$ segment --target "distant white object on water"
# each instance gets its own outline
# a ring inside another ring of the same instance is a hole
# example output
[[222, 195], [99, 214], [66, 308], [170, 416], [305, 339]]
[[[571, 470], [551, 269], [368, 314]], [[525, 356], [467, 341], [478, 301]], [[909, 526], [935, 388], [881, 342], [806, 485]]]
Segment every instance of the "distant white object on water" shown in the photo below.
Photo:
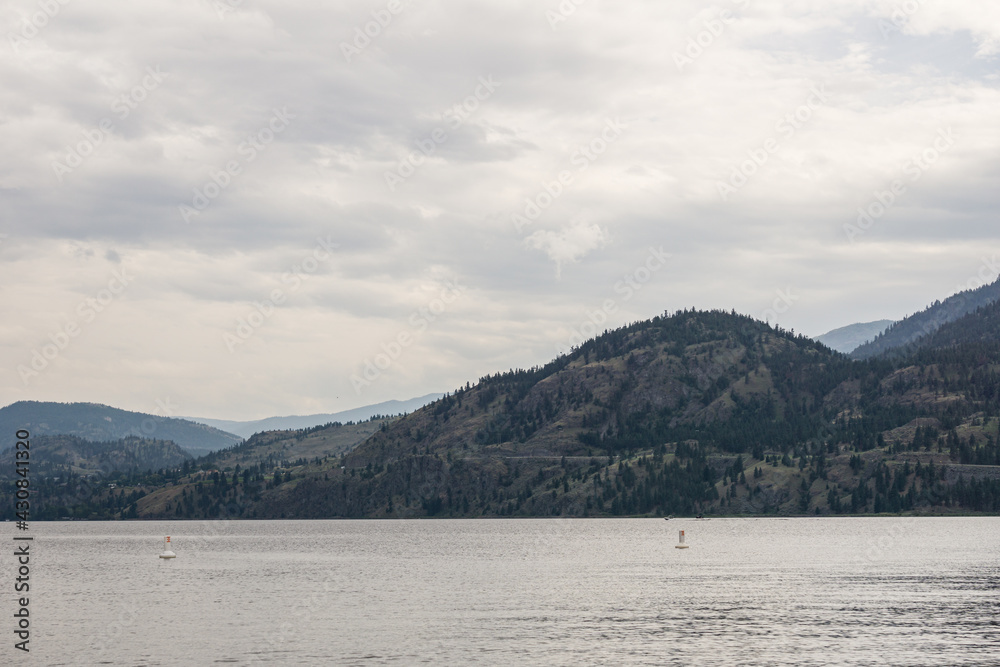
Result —
[[159, 556], [159, 558], [164, 559], [170, 559], [176, 557], [175, 553], [169, 549], [170, 543], [170, 537], [165, 535], [164, 540], [164, 550]]
[[675, 548], [680, 549], [686, 549], [690, 547], [685, 544], [685, 531], [680, 529], [679, 534], [679, 544], [676, 545]]

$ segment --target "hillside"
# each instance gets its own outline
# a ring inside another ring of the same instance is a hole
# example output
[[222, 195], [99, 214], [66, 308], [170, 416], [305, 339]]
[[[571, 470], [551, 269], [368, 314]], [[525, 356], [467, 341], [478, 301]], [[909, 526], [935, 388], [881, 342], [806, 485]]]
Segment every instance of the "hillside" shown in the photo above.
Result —
[[[40, 477], [53, 476], [64, 476], [70, 473], [80, 475], [106, 475], [117, 470], [157, 470], [163, 468], [176, 468], [192, 458], [188, 453], [173, 442], [130, 437], [110, 442], [94, 442], [70, 435], [31, 437], [30, 442], [31, 475]], [[12, 479], [14, 468], [14, 450], [8, 449], [0, 454], [0, 479]]]
[[213, 518], [217, 516], [271, 518], [462, 516], [593, 516], [698, 514], [823, 514], [902, 511], [932, 513], [1000, 511], [1000, 448], [996, 447], [1000, 397], [1000, 347], [974, 342], [958, 348], [920, 350], [918, 359], [853, 362], [818, 343], [730, 312], [679, 312], [609, 332], [543, 367], [488, 376], [385, 426], [340, 460], [285, 460], [274, 467], [228, 468], [229, 460], [211, 478], [178, 477], [165, 486], [140, 486], [143, 495], [123, 516]]
[[241, 441], [240, 437], [208, 426], [180, 419], [128, 411], [93, 403], [65, 403], [20, 401], [0, 409], [0, 452], [14, 445], [14, 435], [18, 429], [26, 429], [35, 437], [47, 435], [70, 435], [91, 441], [114, 441], [129, 437], [150, 438], [172, 441], [196, 455], [233, 445]]
[[937, 350], [953, 348], [958, 346], [1000, 342], [1000, 301], [981, 307], [975, 311], [953, 322], [944, 325], [934, 333], [919, 339], [911, 345], [911, 349], [928, 349]]
[[[92, 519], [135, 518], [152, 514], [163, 516], [166, 506], [175, 511], [180, 495], [198, 493], [200, 501], [207, 498], [204, 486], [207, 481], [219, 484], [219, 469], [226, 470], [235, 479], [266, 485], [293, 479], [287, 470], [320, 465], [348, 452], [392, 420], [385, 418], [360, 423], [334, 424], [294, 431], [257, 434], [244, 442], [194, 460], [173, 443], [132, 438], [110, 443], [94, 443], [72, 436], [42, 436], [31, 439], [31, 482], [37, 498], [32, 507], [36, 518], [51, 519], [66, 517]], [[0, 458], [2, 469], [0, 476], [0, 502], [14, 503], [13, 450], [7, 450]], [[188, 508], [190, 514], [219, 516], [227, 510], [217, 503], [204, 503]], [[260, 494], [253, 494], [252, 498], [259, 502]]]
[[1000, 278], [993, 283], [974, 290], [962, 291], [942, 301], [937, 301], [923, 311], [909, 316], [893, 324], [883, 333], [870, 342], [860, 346], [851, 353], [851, 358], [861, 360], [888, 354], [915, 342], [922, 337], [932, 334], [944, 325], [959, 319], [977, 310], [1000, 300]]
[[873, 322], [858, 323], [839, 328], [817, 337], [815, 339], [834, 350], [845, 354], [849, 354], [863, 344], [872, 340], [886, 329], [889, 325], [893, 324], [893, 320], [881, 320]]
[[[234, 469], [238, 465], [243, 469], [261, 464], [271, 468], [283, 461], [312, 460], [319, 458], [338, 457], [347, 454], [385, 425], [392, 422], [393, 418], [381, 418], [357, 423], [339, 424], [339, 422], [317, 427], [297, 430], [271, 431], [255, 434], [243, 443], [201, 457], [195, 462], [203, 468]], [[275, 464], [267, 466], [267, 462]]]
[[[328, 446], [348, 433], [335, 426], [303, 432], [259, 434], [246, 443], [177, 469], [118, 477], [118, 491], [96, 488], [67, 511], [73, 516], [140, 518], [328, 518], [332, 517], [724, 515], [741, 514], [941, 513], [1000, 512], [1000, 343], [972, 333], [989, 328], [989, 309], [968, 320], [963, 341], [937, 347], [927, 345], [903, 357], [855, 362], [817, 342], [734, 313], [682, 311], [612, 330], [541, 367], [486, 376], [411, 414], [377, 425], [364, 442], [337, 458]], [[938, 332], [942, 336], [963, 325], [957, 323]]]

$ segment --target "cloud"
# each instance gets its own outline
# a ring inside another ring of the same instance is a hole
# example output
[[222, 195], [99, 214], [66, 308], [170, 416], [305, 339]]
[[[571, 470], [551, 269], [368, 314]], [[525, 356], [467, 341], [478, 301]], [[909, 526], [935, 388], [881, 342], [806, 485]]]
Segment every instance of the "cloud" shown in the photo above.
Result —
[[[341, 45], [354, 43], [380, 3], [225, 3], [133, 3], [105, 0], [66, 5], [33, 31], [27, 27], [39, 10], [34, 0], [19, 0], [0, 15], [0, 32], [22, 37], [0, 60], [0, 293], [16, 319], [0, 325], [0, 403], [23, 399], [96, 400], [142, 410], [169, 394], [190, 413], [245, 418], [350, 408], [350, 374], [398, 335], [446, 278], [468, 285], [466, 296], [442, 312], [361, 398], [361, 403], [442, 391], [500, 369], [546, 362], [557, 342], [641, 263], [652, 245], [672, 253], [672, 261], [629, 300], [609, 327], [681, 307], [722, 307], [759, 315], [789, 286], [798, 297], [780, 324], [816, 334], [851, 322], [898, 317], [942, 296], [976, 272], [983, 250], [1000, 246], [995, 223], [1000, 147], [996, 9], [969, 0], [947, 3], [847, 0], [838, 3], [760, 2], [584, 3], [553, 28], [545, 13], [559, 4], [522, 0], [408, 3], [348, 62]], [[27, 386], [16, 371], [123, 268], [136, 278]], [[843, 231], [950, 127], [956, 139], [854, 244]], [[277, 288], [287, 297], [232, 355], [222, 338]], [[560, 195], [523, 231], [510, 218], [554, 183], [565, 183]], [[301, 268], [321, 237], [339, 246], [308, 275]], [[595, 141], [613, 118], [627, 128], [612, 142]], [[279, 133], [269, 127], [276, 109], [294, 115]], [[189, 221], [180, 212], [200, 195], [207, 201]], [[475, 95], [483, 77], [500, 83], [490, 95]], [[395, 190], [386, 186], [386, 172], [409, 173]], [[718, 186], [740, 182], [724, 201]], [[808, 106], [816, 86], [827, 98]], [[721, 9], [732, 12], [720, 30]]]
[[556, 264], [556, 276], [561, 277], [562, 268], [565, 264], [578, 262], [592, 250], [604, 247], [609, 239], [607, 231], [595, 224], [588, 225], [584, 222], [575, 222], [556, 231], [541, 230], [532, 234], [525, 239], [525, 244], [532, 248], [544, 251]]

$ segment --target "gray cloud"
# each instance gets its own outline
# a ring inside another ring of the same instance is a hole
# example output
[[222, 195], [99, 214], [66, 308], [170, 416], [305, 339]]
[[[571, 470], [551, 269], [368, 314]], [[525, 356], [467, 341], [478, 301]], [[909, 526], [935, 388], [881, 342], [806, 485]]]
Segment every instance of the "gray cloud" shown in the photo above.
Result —
[[[446, 389], [495, 370], [543, 362], [608, 297], [620, 303], [608, 326], [686, 306], [734, 308], [762, 318], [788, 289], [795, 297], [778, 315], [781, 324], [815, 334], [856, 321], [900, 317], [960, 288], [997, 247], [998, 102], [998, 10], [970, 2], [930, 5], [904, 16], [893, 1], [846, 0], [819, 9], [808, 3], [585, 3], [553, 29], [545, 11], [558, 11], [558, 2], [411, 2], [348, 60], [342, 51], [386, 4], [245, 2], [226, 12], [209, 0], [190, 4], [97, 2], [67, 5], [31, 38], [16, 38], [0, 63], [0, 140], [0, 294], [18, 322], [0, 326], [0, 403], [26, 398], [102, 401], [140, 410], [169, 394], [190, 413], [239, 418], [336, 409]], [[353, 392], [349, 378], [454, 278], [467, 288], [363, 394]], [[71, 321], [82, 333], [26, 383], [18, 369]], [[615, 286], [644, 262], [651, 246], [672, 254], [669, 262], [627, 299]], [[906, 188], [860, 236], [844, 231], [896, 179]], [[285, 297], [232, 353], [225, 340], [276, 289]], [[117, 269], [135, 278], [87, 323], [77, 306], [101, 294]], [[906, 168], [944, 129], [956, 140], [913, 180]], [[35, 3], [12, 4], [0, 20], [5, 35], [22, 35]], [[322, 237], [338, 246], [310, 272], [302, 267]], [[526, 226], [513, 224], [532, 202], [539, 212]], [[600, 139], [609, 120], [625, 128], [611, 140]], [[744, 181], [723, 200], [719, 186], [740, 180]], [[390, 189], [386, 173], [410, 173]], [[802, 112], [818, 86], [826, 96]], [[485, 95], [482, 77], [500, 84]], [[718, 31], [722, 9], [733, 13]]]

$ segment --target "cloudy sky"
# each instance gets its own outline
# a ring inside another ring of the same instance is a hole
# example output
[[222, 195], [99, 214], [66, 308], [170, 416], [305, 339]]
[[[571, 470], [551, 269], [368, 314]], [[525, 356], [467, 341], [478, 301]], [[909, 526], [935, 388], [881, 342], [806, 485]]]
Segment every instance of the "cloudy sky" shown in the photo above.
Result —
[[813, 336], [858, 321], [901, 317], [997, 275], [1000, 156], [1000, 6], [990, 2], [913, 0], [772, 1], [498, 0], [489, 2], [202, 0], [189, 1], [9, 0], [0, 5], [0, 143], [0, 405], [23, 399], [102, 402], [133, 410], [234, 419], [325, 412], [452, 389], [491, 372], [546, 362], [583, 334], [681, 308], [732, 308]]

